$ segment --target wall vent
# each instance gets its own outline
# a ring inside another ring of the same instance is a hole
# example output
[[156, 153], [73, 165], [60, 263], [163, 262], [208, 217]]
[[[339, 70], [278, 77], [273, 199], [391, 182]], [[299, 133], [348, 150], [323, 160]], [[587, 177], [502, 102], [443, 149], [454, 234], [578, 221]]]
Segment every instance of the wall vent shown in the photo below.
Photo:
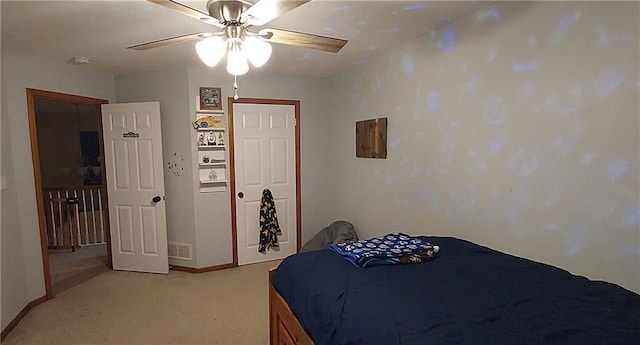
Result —
[[170, 258], [184, 260], [192, 260], [191, 244], [174, 243], [168, 242], [168, 257]]

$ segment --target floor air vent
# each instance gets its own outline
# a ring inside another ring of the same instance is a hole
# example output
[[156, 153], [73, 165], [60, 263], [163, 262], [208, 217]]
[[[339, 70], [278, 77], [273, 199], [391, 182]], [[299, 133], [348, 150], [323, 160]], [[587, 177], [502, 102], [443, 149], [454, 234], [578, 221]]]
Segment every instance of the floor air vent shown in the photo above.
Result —
[[191, 244], [174, 243], [168, 242], [168, 257], [171, 258], [183, 260], [192, 260], [191, 248]]

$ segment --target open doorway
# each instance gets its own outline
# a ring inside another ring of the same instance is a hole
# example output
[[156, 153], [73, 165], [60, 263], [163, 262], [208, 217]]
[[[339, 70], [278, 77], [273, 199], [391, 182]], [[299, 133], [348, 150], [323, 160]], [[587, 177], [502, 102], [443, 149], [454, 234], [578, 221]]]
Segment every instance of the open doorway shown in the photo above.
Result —
[[105, 100], [27, 88], [27, 96], [34, 175], [47, 300], [56, 294], [87, 280], [110, 269], [111, 262], [106, 181], [104, 171], [104, 155], [102, 141], [101, 104], [109, 103]]

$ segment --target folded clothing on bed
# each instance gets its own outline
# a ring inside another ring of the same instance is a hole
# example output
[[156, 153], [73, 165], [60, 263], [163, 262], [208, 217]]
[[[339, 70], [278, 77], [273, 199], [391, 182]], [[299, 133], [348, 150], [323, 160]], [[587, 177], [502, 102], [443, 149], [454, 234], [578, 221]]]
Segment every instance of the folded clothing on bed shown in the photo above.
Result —
[[432, 259], [440, 248], [418, 237], [411, 236], [401, 233], [394, 233], [385, 235], [380, 237], [352, 242], [333, 244], [330, 247], [331, 250], [343, 256], [350, 262], [357, 267], [365, 267], [384, 264], [417, 263]]

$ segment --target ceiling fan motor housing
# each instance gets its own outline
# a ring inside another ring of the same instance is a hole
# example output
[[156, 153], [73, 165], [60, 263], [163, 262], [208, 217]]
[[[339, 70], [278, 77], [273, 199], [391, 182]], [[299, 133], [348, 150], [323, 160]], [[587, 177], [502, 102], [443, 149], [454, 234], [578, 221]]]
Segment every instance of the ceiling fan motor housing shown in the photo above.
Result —
[[241, 14], [253, 5], [251, 2], [244, 0], [209, 0], [206, 5], [209, 15], [217, 19], [224, 24], [241, 24]]
[[244, 26], [234, 24], [230, 24], [224, 28], [225, 35], [227, 39], [238, 40], [242, 40], [242, 38], [244, 38], [246, 32]]

